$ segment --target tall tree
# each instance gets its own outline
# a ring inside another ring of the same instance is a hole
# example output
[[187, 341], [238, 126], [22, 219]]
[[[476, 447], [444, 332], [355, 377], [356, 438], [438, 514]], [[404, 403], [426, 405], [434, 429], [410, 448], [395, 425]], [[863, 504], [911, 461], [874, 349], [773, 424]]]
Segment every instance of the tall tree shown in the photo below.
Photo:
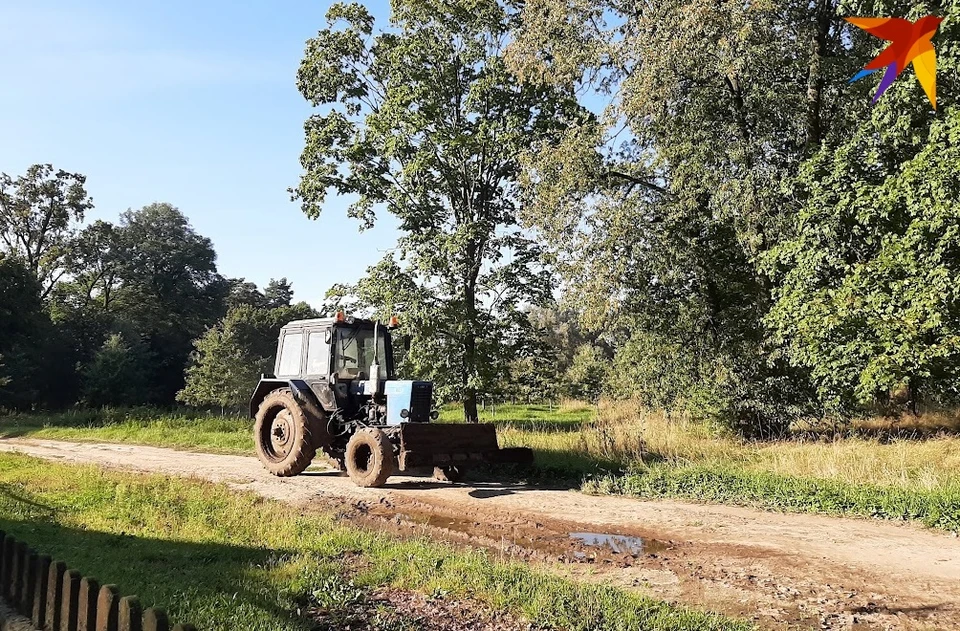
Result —
[[[921, 398], [955, 404], [960, 398], [960, 194], [960, 111], [957, 99], [960, 54], [948, 44], [960, 36], [960, 5], [928, 1], [919, 4], [851, 2], [847, 10], [854, 14], [896, 15], [916, 19], [931, 13], [945, 18], [933, 42], [937, 50], [938, 108], [935, 113], [911, 71], [905, 72], [863, 118], [850, 126], [842, 137], [827, 143], [803, 165], [789, 191], [800, 203], [791, 231], [765, 258], [776, 287], [768, 322], [789, 361], [810, 370], [822, 397], [836, 409], [849, 410], [887, 399], [892, 391], [909, 390], [914, 404]], [[888, 42], [855, 33], [860, 59], [850, 64], [855, 69], [870, 60]]]
[[[847, 79], [852, 75], [851, 30], [840, 17], [838, 0], [751, 3], [705, 0], [654, 0], [646, 3], [530, 0], [524, 4], [523, 21], [508, 57], [524, 77], [586, 87], [610, 99], [601, 126], [578, 127], [559, 143], [538, 147], [525, 158], [532, 203], [527, 218], [555, 244], [576, 301], [584, 306], [587, 325], [608, 331], [612, 344], [644, 350], [619, 365], [637, 365], [636, 377], [660, 373], [675, 385], [686, 384], [714, 400], [713, 405], [728, 423], [763, 432], [768, 421], [780, 429], [789, 418], [782, 400], [787, 383], [801, 385], [804, 379], [778, 360], [766, 337], [763, 320], [771, 302], [769, 279], [759, 270], [759, 258], [788, 228], [796, 204], [782, 186], [823, 143], [839, 138], [868, 105], [868, 99], [843, 101]], [[638, 395], [660, 399], [657, 380], [634, 378]], [[687, 349], [698, 361], [680, 361], [673, 348]], [[808, 400], [802, 388], [794, 393], [799, 403]], [[851, 90], [861, 98], [866, 88], [856, 84]]]
[[134, 336], [129, 342], [121, 333], [115, 333], [110, 335], [88, 365], [82, 370], [82, 394], [84, 403], [95, 406], [114, 405], [133, 405], [150, 400], [149, 393], [153, 386], [151, 378], [152, 355], [144, 344]]
[[308, 216], [317, 218], [329, 192], [357, 197], [347, 212], [365, 228], [373, 225], [378, 207], [398, 217], [401, 233], [395, 253], [371, 271], [366, 294], [380, 294], [382, 308], [391, 308], [400, 292], [412, 289], [429, 300], [421, 304], [418, 330], [434, 334], [420, 336], [434, 356], [456, 383], [466, 421], [477, 421], [477, 393], [490, 386], [492, 353], [497, 349], [499, 323], [516, 319], [523, 302], [539, 303], [550, 295], [551, 277], [541, 265], [541, 248], [518, 226], [518, 155], [586, 116], [570, 90], [533, 82], [519, 83], [506, 67], [502, 56], [514, 18], [496, 0], [394, 0], [389, 28], [374, 33], [374, 18], [359, 4], [334, 4], [327, 13], [328, 26], [308, 42], [297, 83], [306, 100], [324, 112], [312, 115], [305, 124], [306, 144], [300, 161], [306, 171], [294, 193]]
[[228, 279], [229, 290], [226, 300], [227, 310], [245, 305], [257, 308], [261, 308], [266, 306], [266, 300], [265, 296], [259, 289], [255, 283], [247, 281], [244, 278]]
[[102, 312], [110, 312], [117, 288], [120, 284], [123, 267], [128, 253], [122, 232], [109, 222], [98, 220], [81, 230], [71, 244], [70, 249], [65, 258], [66, 270], [81, 302], [79, 306], [85, 308], [95, 304]]
[[63, 261], [68, 252], [75, 227], [83, 218], [85, 211], [93, 207], [84, 187], [85, 176], [55, 169], [47, 163], [30, 166], [25, 175], [15, 178], [0, 172], [0, 241], [8, 253], [22, 258], [41, 283], [42, 297], [46, 297], [64, 272]]
[[285, 277], [280, 279], [271, 279], [264, 291], [264, 295], [267, 307], [272, 308], [287, 307], [291, 305], [294, 293], [290, 281], [289, 283]]
[[0, 408], [21, 408], [36, 404], [42, 383], [43, 353], [43, 336], [48, 330], [49, 320], [43, 307], [40, 283], [22, 260], [0, 253], [0, 353], [4, 365], [0, 374]]
[[160, 203], [122, 213], [119, 226], [125, 250], [124, 260], [120, 273], [121, 285], [114, 298], [115, 308], [132, 329], [149, 341], [150, 349], [156, 357], [157, 396], [161, 400], [170, 400], [183, 385], [183, 372], [193, 342], [224, 313], [224, 304], [230, 285], [217, 271], [216, 255], [210, 239], [196, 233], [185, 216], [170, 204]]

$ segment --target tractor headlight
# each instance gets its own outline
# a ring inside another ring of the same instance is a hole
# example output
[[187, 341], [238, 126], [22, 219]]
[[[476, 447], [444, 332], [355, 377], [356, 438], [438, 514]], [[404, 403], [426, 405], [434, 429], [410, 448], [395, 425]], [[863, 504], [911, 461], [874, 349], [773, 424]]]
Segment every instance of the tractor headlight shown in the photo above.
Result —
[[400, 416], [405, 419], [409, 417], [409, 410], [407, 409], [402, 409], [400, 412]]

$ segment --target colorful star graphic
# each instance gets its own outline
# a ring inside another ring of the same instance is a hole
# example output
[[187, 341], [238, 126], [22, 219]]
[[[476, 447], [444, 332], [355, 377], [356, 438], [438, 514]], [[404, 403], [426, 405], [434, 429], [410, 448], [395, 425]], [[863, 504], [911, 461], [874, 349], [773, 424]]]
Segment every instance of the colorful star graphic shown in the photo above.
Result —
[[844, 18], [850, 23], [879, 38], [892, 42], [883, 51], [850, 80], [851, 83], [872, 73], [881, 68], [886, 67], [886, 71], [873, 98], [874, 104], [889, 87], [897, 76], [912, 62], [918, 79], [935, 110], [936, 108], [936, 56], [931, 40], [943, 18], [927, 16], [913, 22], [899, 18]]

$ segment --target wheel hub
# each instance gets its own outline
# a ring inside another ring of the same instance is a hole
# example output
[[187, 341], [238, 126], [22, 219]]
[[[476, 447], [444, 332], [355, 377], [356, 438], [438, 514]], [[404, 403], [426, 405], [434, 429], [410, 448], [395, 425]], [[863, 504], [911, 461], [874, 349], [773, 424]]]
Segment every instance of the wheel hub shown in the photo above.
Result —
[[276, 415], [271, 426], [270, 437], [272, 449], [278, 456], [283, 457], [289, 452], [292, 435], [292, 418], [289, 411], [283, 410]]

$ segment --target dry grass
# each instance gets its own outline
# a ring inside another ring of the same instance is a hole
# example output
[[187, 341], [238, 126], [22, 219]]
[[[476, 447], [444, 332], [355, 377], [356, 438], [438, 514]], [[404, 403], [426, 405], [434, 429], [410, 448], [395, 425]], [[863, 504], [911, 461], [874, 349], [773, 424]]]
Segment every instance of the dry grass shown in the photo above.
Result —
[[[549, 463], [561, 467], [564, 462], [580, 459], [581, 466], [589, 462], [630, 467], [643, 463], [661, 462], [673, 465], [699, 465], [733, 467], [741, 471], [769, 473], [786, 476], [834, 480], [850, 483], [930, 490], [960, 485], [960, 437], [942, 430], [950, 427], [947, 415], [892, 420], [876, 418], [857, 423], [858, 433], [818, 437], [807, 432], [791, 440], [748, 442], [728, 434], [718, 433], [684, 415], [671, 415], [648, 411], [630, 401], [605, 402], [597, 406], [595, 417], [577, 430], [547, 433], [507, 423], [501, 426], [500, 436], [507, 445], [530, 445]], [[908, 435], [925, 437], [889, 437], [904, 433]]]

